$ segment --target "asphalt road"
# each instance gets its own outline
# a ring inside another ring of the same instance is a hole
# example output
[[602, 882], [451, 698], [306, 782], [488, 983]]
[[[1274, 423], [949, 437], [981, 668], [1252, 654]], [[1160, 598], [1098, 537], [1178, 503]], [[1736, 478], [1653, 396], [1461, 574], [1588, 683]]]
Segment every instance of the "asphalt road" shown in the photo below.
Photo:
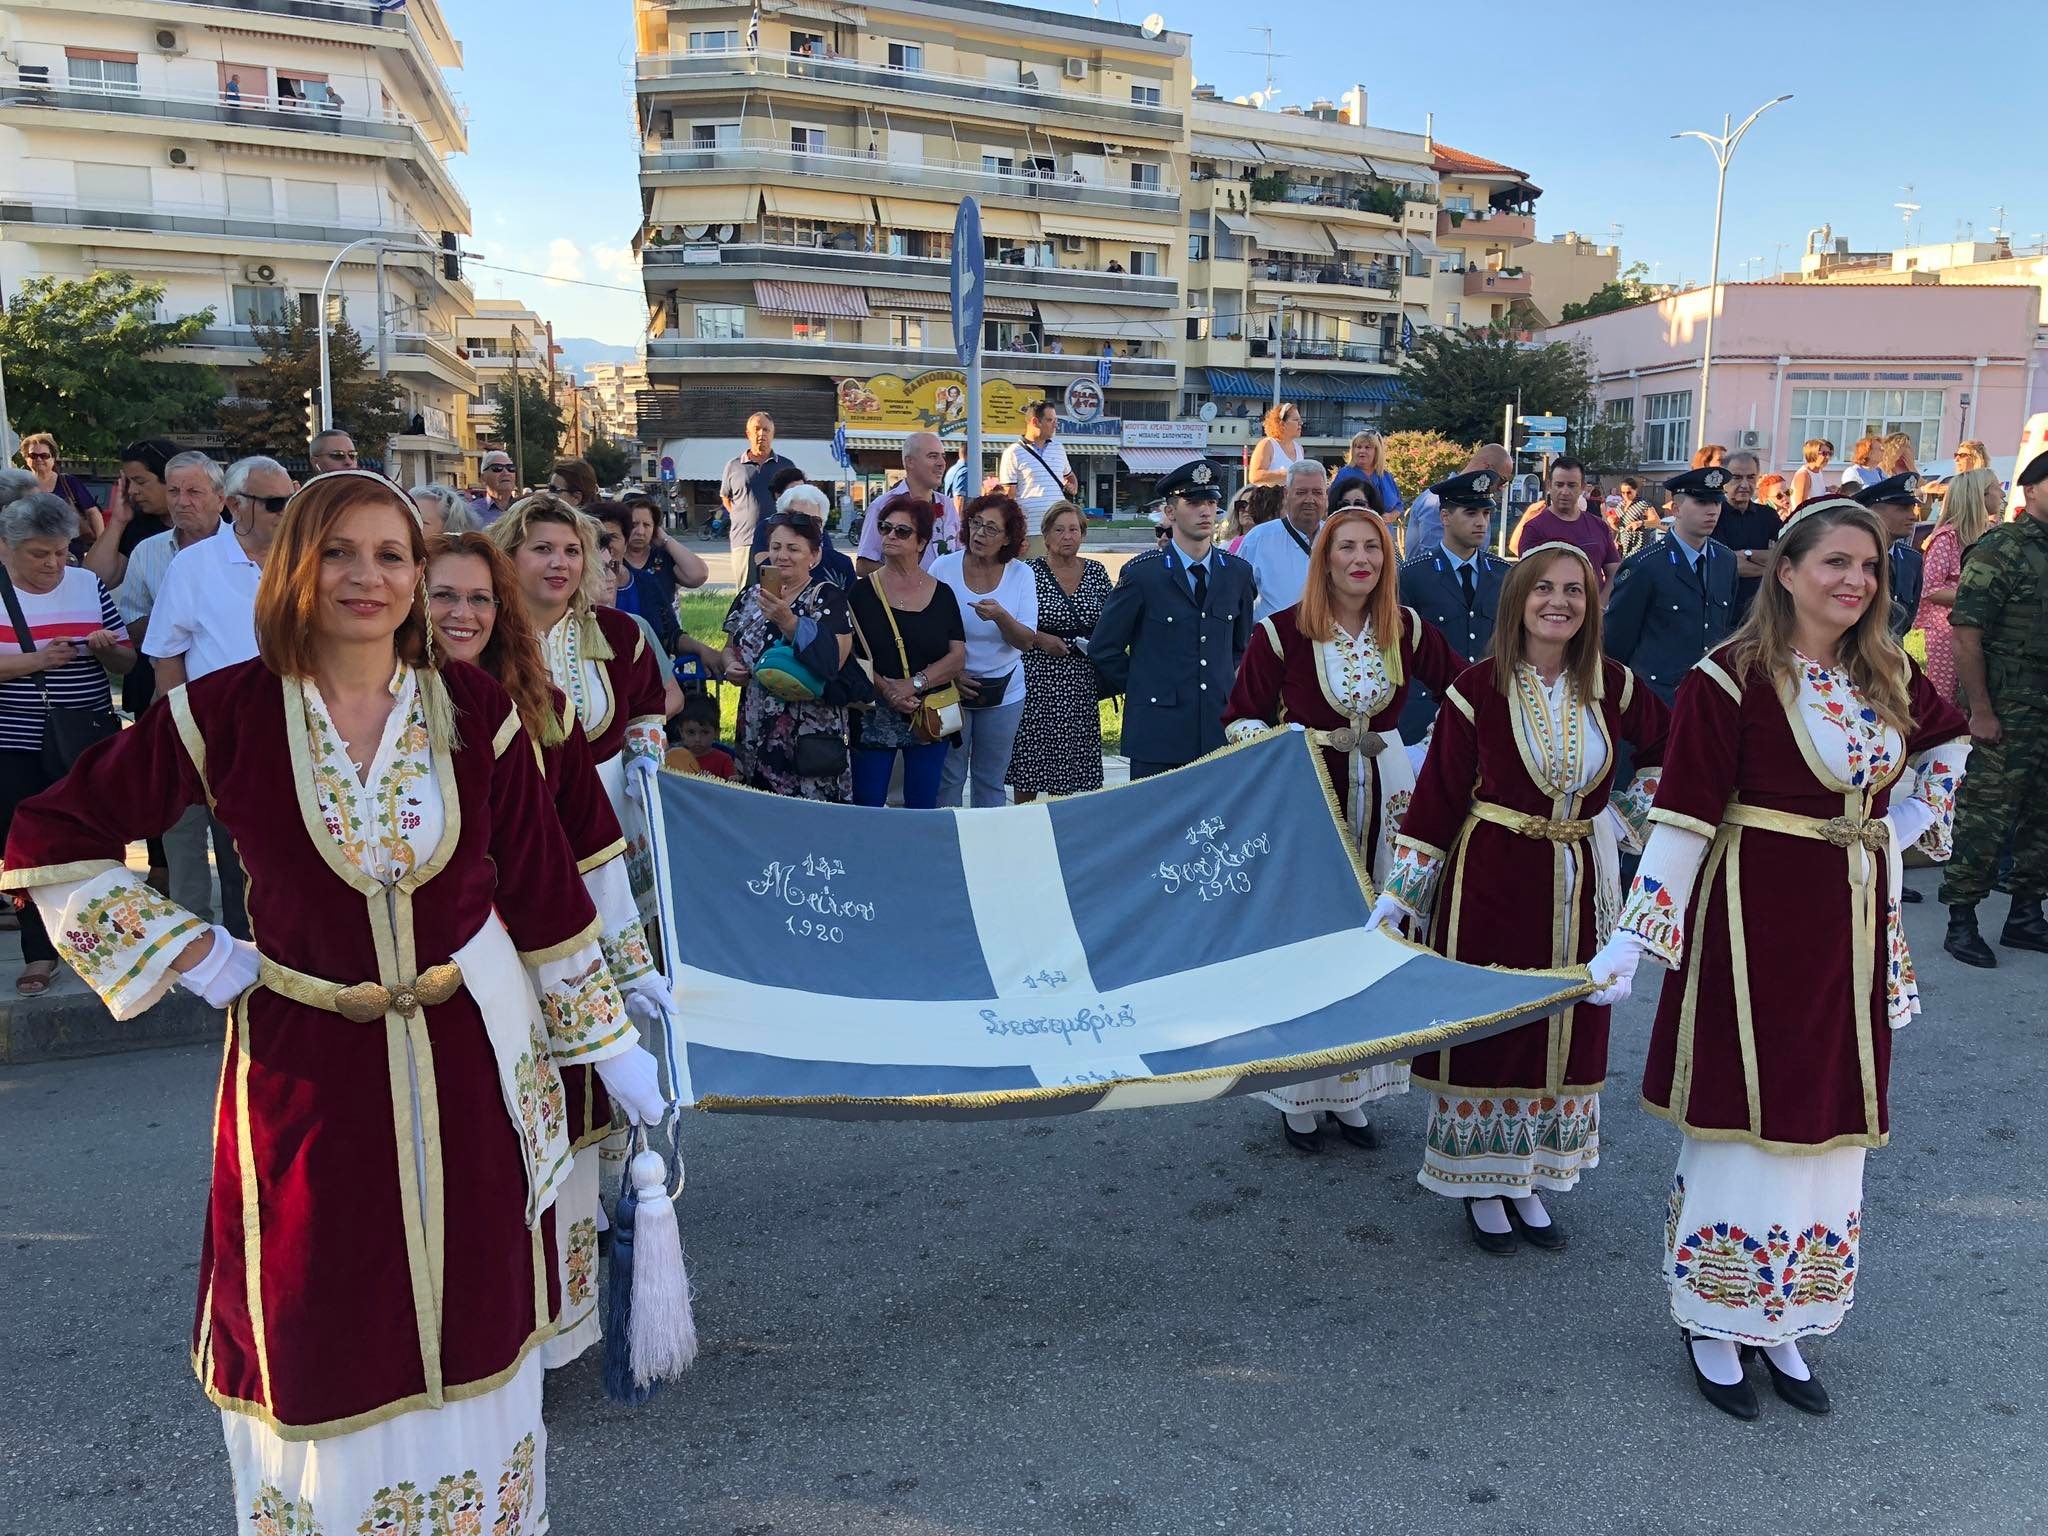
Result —
[[[1649, 1005], [1622, 1010], [1600, 1170], [1552, 1206], [1574, 1239], [1568, 1253], [1485, 1257], [1463, 1238], [1456, 1209], [1415, 1185], [1420, 1099], [1386, 1109], [1384, 1148], [1303, 1158], [1280, 1144], [1272, 1112], [1252, 1102], [973, 1126], [868, 1126], [711, 1116], [692, 1126], [686, 1224], [707, 1351], [688, 1384], [633, 1412], [603, 1402], [590, 1357], [549, 1384], [554, 1531], [770, 1536], [1008, 1536], [1012, 1533], [1695, 1531], [1976, 1533], [2033, 1530], [2048, 1520], [2048, 1347], [2042, 1325], [2048, 957], [2011, 955], [1995, 974], [1963, 971], [1938, 950], [1939, 906], [1908, 908], [1929, 1012], [1901, 1040], [1893, 1077], [1894, 1144], [1871, 1159], [1859, 1304], [1845, 1329], [1809, 1352], [1839, 1405], [1831, 1420], [1808, 1420], [1766, 1394], [1763, 1421], [1736, 1425], [1696, 1397], [1656, 1277], [1663, 1199], [1677, 1137], [1634, 1102]], [[197, 1047], [0, 1072], [0, 1289], [10, 1312], [0, 1404], [0, 1533], [226, 1533], [233, 1525], [218, 1424], [185, 1365], [216, 1054]]]

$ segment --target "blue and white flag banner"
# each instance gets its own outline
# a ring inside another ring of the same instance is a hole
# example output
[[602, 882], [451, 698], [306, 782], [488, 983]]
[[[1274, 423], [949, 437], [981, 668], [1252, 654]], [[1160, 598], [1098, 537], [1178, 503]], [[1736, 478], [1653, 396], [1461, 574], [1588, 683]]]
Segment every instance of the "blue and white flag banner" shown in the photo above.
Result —
[[705, 776], [660, 775], [678, 916], [676, 989], [683, 1039], [682, 1099], [701, 1108], [845, 1118], [982, 1118], [1140, 1107], [1244, 1094], [1479, 1038], [1551, 1013], [1593, 990], [1582, 972], [1520, 972], [1455, 964], [1385, 932], [1365, 933], [1370, 901], [1336, 819], [1317, 755], [1301, 731], [1282, 730], [1155, 778], [1093, 794], [998, 809], [924, 812], [831, 805], [752, 792]]

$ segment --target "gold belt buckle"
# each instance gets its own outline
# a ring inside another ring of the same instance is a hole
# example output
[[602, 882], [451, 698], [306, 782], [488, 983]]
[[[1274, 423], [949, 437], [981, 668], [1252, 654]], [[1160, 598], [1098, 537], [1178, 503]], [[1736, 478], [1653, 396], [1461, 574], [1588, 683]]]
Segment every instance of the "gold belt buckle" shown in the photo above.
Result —
[[392, 1005], [392, 995], [388, 989], [377, 983], [364, 982], [340, 989], [335, 995], [336, 1010], [345, 1018], [356, 1023], [370, 1023], [382, 1018]]
[[413, 982], [394, 991], [376, 983], [364, 982], [340, 989], [335, 995], [336, 1011], [354, 1023], [371, 1023], [394, 1011], [407, 1020], [413, 1018], [422, 1005], [433, 1006], [448, 1001], [462, 984], [459, 964], [447, 962], [422, 972]]
[[1878, 851], [1884, 846], [1888, 835], [1881, 820], [1844, 816], [1833, 817], [1822, 825], [1821, 836], [1831, 844], [1844, 849], [1860, 844], [1869, 851]]
[[1350, 753], [1356, 745], [1358, 734], [1353, 728], [1346, 726], [1325, 734], [1325, 742], [1328, 747], [1341, 753]]

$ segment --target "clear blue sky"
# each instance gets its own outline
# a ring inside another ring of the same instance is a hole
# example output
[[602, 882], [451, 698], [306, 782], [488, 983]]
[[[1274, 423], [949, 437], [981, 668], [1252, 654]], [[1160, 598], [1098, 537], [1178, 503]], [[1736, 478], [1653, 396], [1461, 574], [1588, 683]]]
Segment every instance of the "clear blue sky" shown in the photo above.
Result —
[[[1371, 125], [1420, 132], [1428, 111], [1443, 142], [1521, 167], [1546, 191], [1536, 207], [1541, 237], [1573, 229], [1605, 243], [1618, 223], [1624, 260], [1649, 263], [1660, 281], [1707, 279], [1715, 169], [1704, 145], [1667, 137], [1682, 129], [1711, 129], [1788, 90], [1795, 99], [1765, 114], [1731, 164], [1722, 275], [1739, 278], [1748, 257], [1795, 266], [1807, 230], [1827, 221], [1858, 250], [1902, 244], [1901, 201], [1921, 203], [1916, 232], [1926, 243], [1956, 238], [1964, 220], [1983, 238], [2005, 204], [2004, 227], [2029, 249], [2048, 231], [2048, 137], [2029, 76], [2048, 42], [2042, 0], [1970, 0], [1961, 6], [1869, 0], [1846, 9], [1791, 0], [1734, 0], [1679, 22], [1639, 3], [1563, 0], [1546, 7], [1477, 0], [1460, 5], [1376, 3], [1365, 26], [1358, 4], [1308, 0], [1269, 11], [1280, 100], [1303, 103], [1364, 83]], [[628, 245], [639, 211], [630, 99], [631, 9], [626, 0], [442, 0], [467, 62], [452, 84], [471, 111], [471, 151], [456, 167], [476, 214], [476, 248], [505, 265], [638, 289]], [[1232, 97], [1264, 86], [1264, 40], [1239, 0], [1101, 0], [1100, 15], [1136, 22], [1157, 4], [1171, 29], [1194, 34], [1196, 77]], [[563, 334], [631, 344], [644, 328], [638, 297], [476, 268], [479, 296], [525, 298]], [[1048, 8], [1085, 14], [1091, 7], [1066, 1]]]

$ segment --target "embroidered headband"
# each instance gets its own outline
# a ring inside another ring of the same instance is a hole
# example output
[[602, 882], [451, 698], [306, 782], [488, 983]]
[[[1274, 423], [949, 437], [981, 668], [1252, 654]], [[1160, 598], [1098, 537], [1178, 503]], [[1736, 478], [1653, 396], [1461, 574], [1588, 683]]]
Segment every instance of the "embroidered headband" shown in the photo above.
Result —
[[424, 523], [419, 509], [409, 494], [393, 480], [377, 471], [357, 467], [325, 471], [312, 476], [295, 491], [285, 510], [289, 512], [292, 502], [315, 484], [339, 478], [358, 478], [366, 480], [391, 493], [411, 515], [416, 525], [424, 532]]
[[1781, 527], [1779, 540], [1797, 524], [1805, 518], [1816, 513], [1840, 510], [1861, 511], [1870, 510], [1861, 503], [1851, 498], [1836, 496], [1823, 496], [1809, 499], [1794, 510]]
[[1590, 557], [1583, 548], [1571, 542], [1562, 540], [1552, 540], [1522, 552], [1518, 558], [1522, 561], [1526, 561], [1539, 554], [1550, 552], [1568, 553], [1578, 557], [1597, 582], [1599, 574], [1594, 567]]

